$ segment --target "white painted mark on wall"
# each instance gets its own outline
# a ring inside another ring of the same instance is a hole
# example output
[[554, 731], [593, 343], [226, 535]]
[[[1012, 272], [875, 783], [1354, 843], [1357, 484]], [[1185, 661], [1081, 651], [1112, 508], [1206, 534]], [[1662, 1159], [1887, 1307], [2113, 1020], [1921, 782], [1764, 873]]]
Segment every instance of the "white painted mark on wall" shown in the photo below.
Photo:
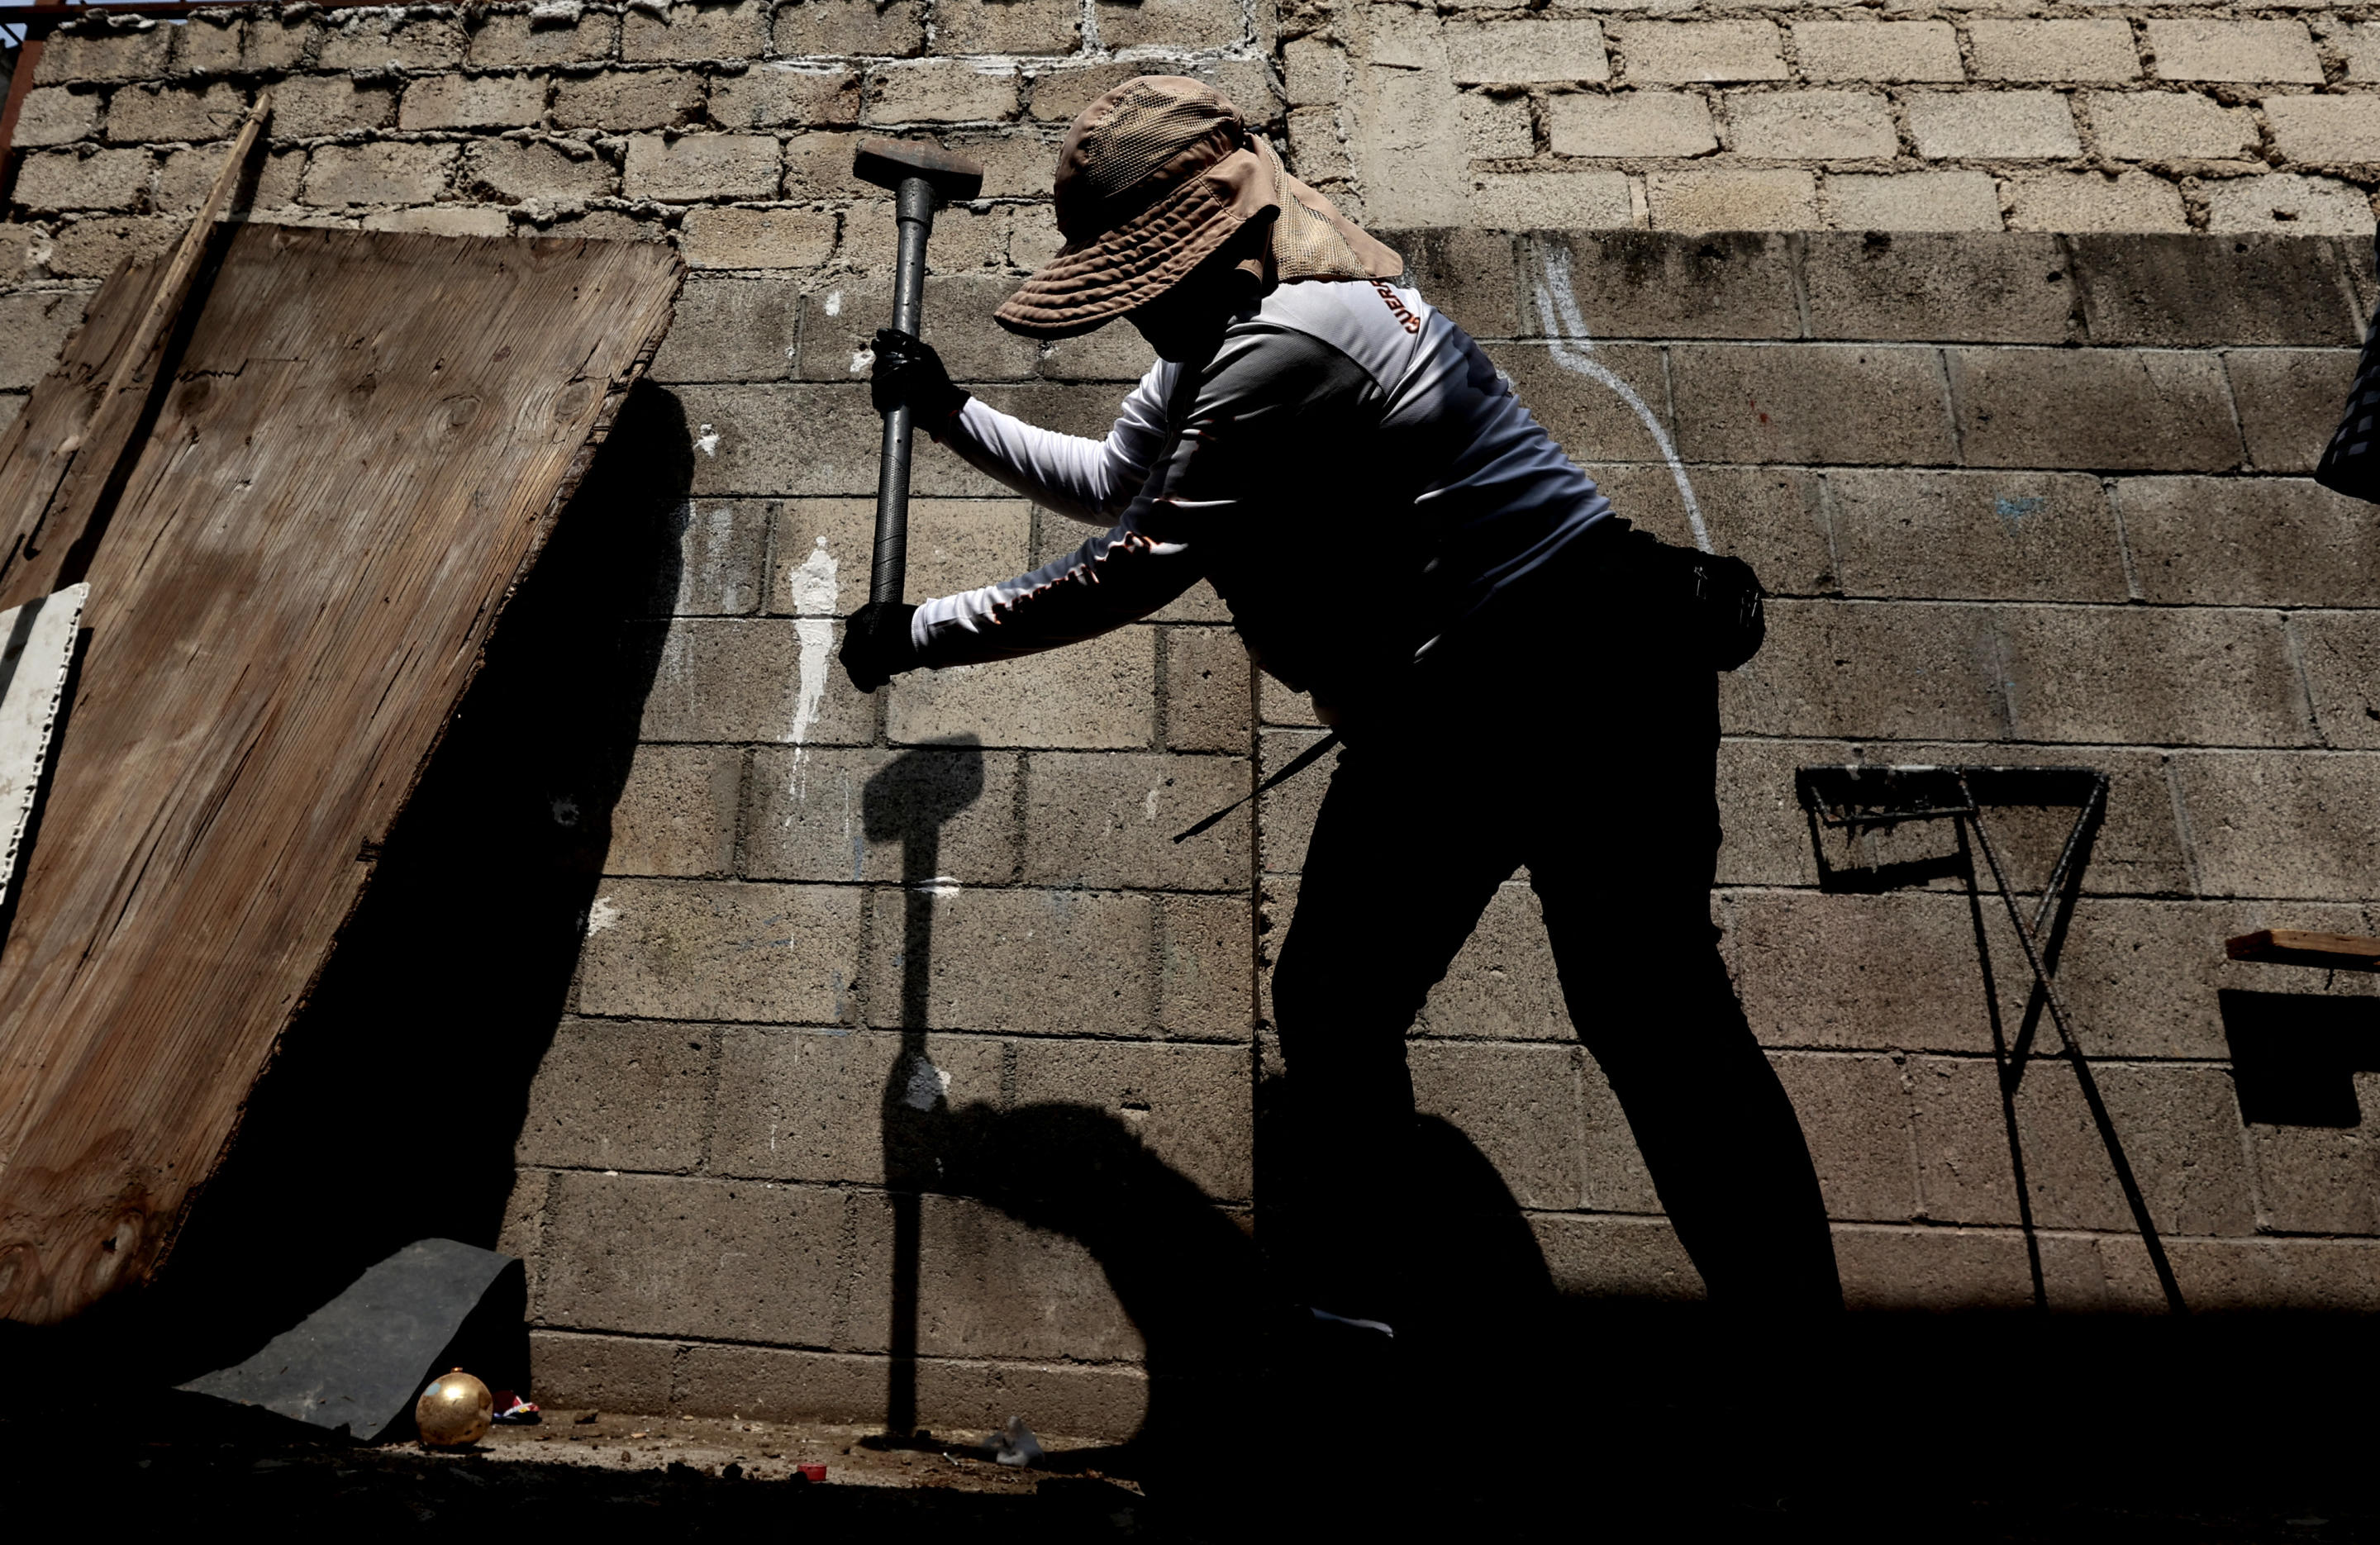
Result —
[[822, 307], [826, 315], [830, 317], [839, 316], [842, 308], [843, 297], [840, 289], [828, 291], [822, 301]]
[[795, 748], [789, 791], [792, 803], [799, 804], [805, 793], [806, 739], [816, 722], [831, 667], [838, 596], [837, 565], [821, 535], [806, 559], [789, 572], [789, 588], [798, 644], [796, 695], [793, 718], [785, 739]]
[[1159, 802], [1162, 784], [1150, 788], [1144, 798], [1143, 806], [1145, 822], [1154, 822], [1157, 818]]
[[715, 456], [721, 437], [710, 423], [700, 424], [698, 438], [694, 441], [695, 447], [708, 456]]
[[592, 903], [587, 915], [585, 935], [589, 937], [616, 924], [622, 914], [608, 897], [599, 896]]
[[875, 356], [871, 349], [861, 349], [854, 353], [850, 360], [849, 373], [854, 376], [863, 375], [871, 369], [875, 362]]
[[1609, 388], [1631, 408], [1650, 434], [1664, 457], [1678, 489], [1696, 547], [1706, 553], [1713, 549], [1691, 482], [1671, 441], [1657, 416], [1633, 387], [1594, 357], [1595, 344], [1585, 327], [1572, 287], [1568, 250], [1558, 247], [1540, 246], [1536, 251], [1539, 278], [1533, 288], [1540, 320], [1548, 336], [1551, 355], [1557, 365]]
[[950, 1075], [921, 1056], [914, 1061], [903, 1093], [903, 1103], [911, 1108], [921, 1111], [929, 1111], [946, 1099], [951, 1082]]

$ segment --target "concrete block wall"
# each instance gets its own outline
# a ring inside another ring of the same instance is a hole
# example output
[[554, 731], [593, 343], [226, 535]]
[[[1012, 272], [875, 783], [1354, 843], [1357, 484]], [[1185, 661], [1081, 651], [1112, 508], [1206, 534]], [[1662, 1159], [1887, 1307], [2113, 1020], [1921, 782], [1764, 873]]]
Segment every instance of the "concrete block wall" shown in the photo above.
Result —
[[[2022, 1305], [2079, 1310], [2155, 1309], [2155, 1288], [2068, 1068], [2037, 1060], [2016, 1100], [2034, 1225], [2027, 1248], [1991, 1063], [1992, 1032], [2025, 1010], [2014, 941], [1949, 880], [1864, 896], [1825, 892], [1793, 767], [1854, 760], [2084, 761], [2115, 779], [2061, 976], [2185, 1289], [2200, 1306], [2374, 1310], [2380, 1184], [2361, 1110], [2380, 1087], [2351, 1053], [2257, 1042], [2256, 1056], [2319, 1054], [2320, 1108], [2262, 1093], [2226, 989], [2311, 999], [2368, 995], [2368, 982], [2223, 960], [2220, 939], [2255, 926], [2377, 929], [2372, 523], [2308, 481], [2373, 304], [2355, 9], [2121, 13], [1346, 6], [1033, 0], [273, 11], [62, 34], [43, 56], [0, 243], [0, 428], [118, 259], [172, 240], [253, 91], [279, 103], [257, 217], [440, 231], [671, 240], [695, 266], [656, 372], [695, 441], [677, 597], [648, 621], [662, 654], [572, 996], [530, 1096], [504, 1244], [530, 1260], [540, 1396], [622, 1409], [882, 1417], [908, 1344], [920, 1419], [1124, 1434], [1201, 1344], [1181, 1303], [1250, 1300], [1267, 952], [1290, 920], [1318, 771], [1188, 846], [1165, 839], [1318, 734], [1296, 698], [1258, 681], [1206, 590], [1098, 647], [851, 694], [831, 658], [866, 576], [877, 438], [860, 356], [889, 300], [890, 210], [846, 170], [859, 131], [927, 129], [988, 161], [987, 199], [942, 216], [928, 330], [971, 389], [1050, 426], [1096, 435], [1147, 356], [1123, 328], [1035, 348], [990, 325], [990, 307], [1055, 245], [1045, 179], [1062, 122], [1111, 80], [1156, 67], [1213, 78], [1410, 258], [1425, 293], [1465, 325], [1629, 516], [1682, 537], [1683, 477], [1719, 546], [1753, 559], [1776, 592], [1769, 647], [1724, 688], [1722, 923], [1741, 991], [1810, 1132], [1853, 1303], [1876, 1310]], [[1595, 1068], [1574, 1046], [1525, 884], [1508, 886], [1415, 1029], [1416, 1085], [1496, 1170], [1567, 1291], [1658, 1299], [1699, 1294]], [[1081, 537], [929, 446], [917, 463], [911, 590], [936, 593], [1020, 570]], [[2252, 80], [2182, 79], [2184, 22], [2305, 42], [2322, 73], [2226, 42]], [[1162, 1210], [1054, 1204], [1031, 1179], [1125, 1177]], [[2046, 869], [2052, 818], [2011, 811], [2002, 826], [2022, 878]], [[2234, 228], [2217, 194], [2243, 187], [2297, 211], [2276, 233]], [[2176, 206], [2193, 235], [2107, 234], [2110, 211]], [[1571, 366], [1588, 344], [1655, 421]], [[2338, 130], [2321, 158], [2282, 135], [2293, 113]], [[916, 1302], [895, 1312], [894, 1260], [915, 1228]], [[2035, 184], [2095, 189], [2063, 205], [2033, 201]], [[1786, 226], [1709, 236], [1642, 226]]]

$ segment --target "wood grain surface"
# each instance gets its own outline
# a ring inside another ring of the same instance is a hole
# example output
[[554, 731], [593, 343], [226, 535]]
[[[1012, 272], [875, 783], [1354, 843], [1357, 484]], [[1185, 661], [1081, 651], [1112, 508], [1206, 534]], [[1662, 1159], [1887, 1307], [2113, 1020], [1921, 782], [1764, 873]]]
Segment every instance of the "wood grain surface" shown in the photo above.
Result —
[[[89, 635], [18, 913], [0, 956], [0, 1317], [57, 1322], [152, 1273], [192, 1192], [220, 1160], [246, 1097], [364, 888], [374, 854], [449, 720], [504, 601], [538, 550], [623, 394], [666, 330], [683, 267], [672, 252], [650, 244], [459, 238], [247, 224], [235, 236], [90, 566]], [[142, 308], [145, 274], [127, 271], [110, 282], [60, 368], [42, 382], [6, 442], [0, 492], [28, 488], [17, 463], [46, 457]], [[19, 550], [22, 523], [0, 535], [0, 553]]]

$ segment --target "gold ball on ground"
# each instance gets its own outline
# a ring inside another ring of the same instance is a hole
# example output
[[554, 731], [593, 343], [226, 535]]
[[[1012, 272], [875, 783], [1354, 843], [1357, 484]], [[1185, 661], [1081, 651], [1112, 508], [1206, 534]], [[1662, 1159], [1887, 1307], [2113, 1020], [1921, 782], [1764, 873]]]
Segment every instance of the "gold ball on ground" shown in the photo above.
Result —
[[422, 1442], [436, 1446], [455, 1446], [474, 1443], [492, 1428], [494, 1398], [482, 1381], [458, 1369], [433, 1381], [419, 1395], [415, 1411], [417, 1429]]

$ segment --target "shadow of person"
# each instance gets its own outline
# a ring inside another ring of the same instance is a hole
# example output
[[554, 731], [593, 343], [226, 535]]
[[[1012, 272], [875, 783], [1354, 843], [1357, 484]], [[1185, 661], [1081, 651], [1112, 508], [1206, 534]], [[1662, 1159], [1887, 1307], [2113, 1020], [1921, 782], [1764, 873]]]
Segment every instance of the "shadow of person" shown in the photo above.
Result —
[[[498, 623], [480, 673], [380, 852], [370, 885], [250, 1103], [225, 1162], [197, 1202], [144, 1312], [174, 1379], [228, 1363], [329, 1300], [370, 1264], [419, 1237], [443, 1237], [494, 1246], [515, 1179], [514, 1144], [525, 1123], [531, 1081], [561, 1017], [662, 644], [662, 626], [678, 592], [692, 452], [682, 408], [669, 393], [645, 382], [633, 389], [543, 552]], [[518, 1364], [527, 1348], [519, 1335], [502, 1357]]]

